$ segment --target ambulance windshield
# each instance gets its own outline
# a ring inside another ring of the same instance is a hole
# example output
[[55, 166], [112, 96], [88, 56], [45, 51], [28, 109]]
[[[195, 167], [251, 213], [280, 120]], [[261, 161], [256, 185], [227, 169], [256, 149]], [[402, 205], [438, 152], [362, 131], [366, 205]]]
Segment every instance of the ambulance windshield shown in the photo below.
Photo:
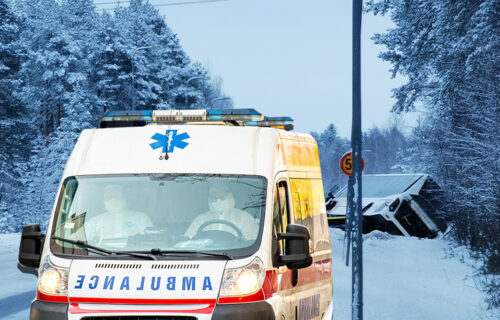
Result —
[[[174, 174], [150, 174], [146, 175], [108, 175], [71, 177], [65, 180], [59, 199], [52, 233], [51, 248], [55, 253], [90, 256], [98, 254], [77, 245], [75, 241], [112, 251], [134, 252], [187, 251], [221, 252], [234, 256], [245, 256], [254, 253], [259, 245], [265, 207], [266, 179], [258, 176]], [[69, 239], [74, 241], [54, 240], [59, 239]]]

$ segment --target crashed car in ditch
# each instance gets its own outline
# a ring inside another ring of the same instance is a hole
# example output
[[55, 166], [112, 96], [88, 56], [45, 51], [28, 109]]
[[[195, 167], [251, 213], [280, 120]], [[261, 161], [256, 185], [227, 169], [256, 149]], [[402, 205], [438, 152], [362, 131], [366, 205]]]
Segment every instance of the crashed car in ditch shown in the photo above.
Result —
[[[386, 232], [393, 235], [412, 236], [423, 238], [435, 238], [443, 234], [447, 230], [447, 225], [440, 211], [443, 203], [443, 191], [435, 181], [427, 174], [378, 174], [374, 175], [363, 175], [362, 185], [363, 223], [363, 233], [368, 233], [375, 230]], [[346, 220], [347, 196], [347, 185], [332, 197], [327, 198], [327, 213], [330, 226], [343, 228]]]

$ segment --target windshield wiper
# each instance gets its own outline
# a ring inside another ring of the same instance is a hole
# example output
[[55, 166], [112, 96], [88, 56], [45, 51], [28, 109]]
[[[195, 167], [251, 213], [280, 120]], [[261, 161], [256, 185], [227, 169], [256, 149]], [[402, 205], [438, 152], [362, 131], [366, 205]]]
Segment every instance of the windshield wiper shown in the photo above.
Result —
[[187, 250], [163, 250], [156, 248], [154, 248], [149, 251], [153, 255], [160, 255], [158, 256], [167, 255], [173, 255], [178, 254], [182, 255], [189, 254], [198, 255], [202, 255], [227, 258], [225, 259], [229, 260], [233, 260], [233, 258], [225, 253], [219, 253], [203, 251]]
[[83, 241], [79, 240], [75, 240], [63, 238], [55, 236], [52, 236], [51, 239], [69, 243], [79, 246], [81, 248], [91, 252], [107, 256], [123, 255], [137, 257], [142, 259], [146, 258], [154, 260], [158, 259], [152, 254], [147, 254], [131, 252], [127, 252], [113, 251], [91, 245]]

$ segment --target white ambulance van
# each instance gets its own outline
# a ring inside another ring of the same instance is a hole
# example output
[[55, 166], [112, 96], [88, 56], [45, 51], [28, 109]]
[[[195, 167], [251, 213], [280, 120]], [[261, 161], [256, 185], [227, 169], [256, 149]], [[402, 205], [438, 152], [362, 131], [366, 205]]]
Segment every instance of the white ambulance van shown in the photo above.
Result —
[[99, 129], [83, 130], [65, 168], [46, 234], [42, 234], [38, 223], [24, 226], [19, 253], [19, 269], [38, 274], [36, 297], [32, 304], [30, 318], [34, 320], [85, 319], [89, 320], [166, 319], [172, 320], [221, 319], [331, 319], [332, 301], [331, 250], [316, 141], [310, 135], [291, 132], [291, 118], [268, 118], [252, 109], [218, 110], [112, 111], [103, 116]]

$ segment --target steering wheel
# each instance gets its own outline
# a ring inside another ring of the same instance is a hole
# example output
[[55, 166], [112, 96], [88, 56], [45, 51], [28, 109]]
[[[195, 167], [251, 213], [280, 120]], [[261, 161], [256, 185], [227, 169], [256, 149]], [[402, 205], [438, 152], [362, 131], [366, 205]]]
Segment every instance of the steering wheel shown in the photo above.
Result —
[[[241, 240], [243, 236], [241, 229], [233, 223], [229, 221], [220, 219], [212, 219], [201, 224], [197, 231], [195, 236], [192, 238], [196, 238], [203, 230], [203, 229], [209, 225], [216, 224], [223, 224], [228, 226], [232, 228], [237, 234], [237, 239]], [[231, 233], [226, 231], [220, 230], [213, 230], [216, 231]]]

